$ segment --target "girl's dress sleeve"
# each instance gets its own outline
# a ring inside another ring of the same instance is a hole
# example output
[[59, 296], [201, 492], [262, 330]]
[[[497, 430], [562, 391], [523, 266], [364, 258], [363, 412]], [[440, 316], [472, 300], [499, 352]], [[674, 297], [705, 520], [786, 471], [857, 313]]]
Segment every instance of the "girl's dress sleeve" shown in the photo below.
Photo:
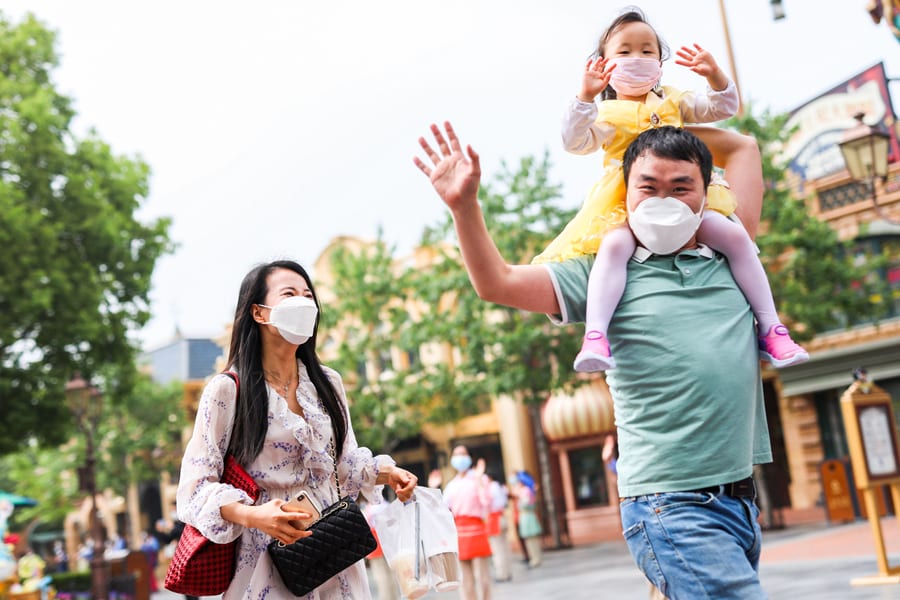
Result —
[[597, 121], [598, 109], [595, 102], [582, 102], [576, 97], [571, 100], [562, 120], [562, 139], [565, 150], [573, 154], [584, 155], [592, 153], [602, 148], [615, 134], [615, 127], [610, 123], [603, 121]]
[[228, 376], [220, 375], [213, 378], [205, 387], [200, 400], [192, 436], [185, 450], [177, 492], [177, 511], [179, 520], [196, 527], [206, 538], [215, 543], [227, 543], [239, 538], [244, 528], [221, 517], [220, 506], [236, 502], [252, 505], [253, 501], [247, 493], [228, 484], [219, 483], [234, 420], [236, 389], [235, 383]]
[[719, 92], [708, 88], [705, 93], [700, 94], [690, 91], [684, 92], [680, 98], [679, 105], [683, 121], [687, 123], [709, 123], [729, 118], [737, 114], [740, 102], [736, 85], [729, 80], [727, 87]]
[[332, 369], [325, 367], [324, 369], [332, 384], [338, 393], [341, 404], [344, 409], [347, 422], [347, 431], [338, 468], [338, 473], [341, 484], [341, 495], [345, 497], [356, 498], [361, 492], [369, 504], [380, 504], [383, 498], [382, 493], [383, 485], [376, 485], [376, 480], [381, 469], [386, 466], [395, 466], [394, 460], [389, 455], [382, 455], [374, 456], [369, 448], [359, 446], [352, 426], [346, 394], [340, 375]]

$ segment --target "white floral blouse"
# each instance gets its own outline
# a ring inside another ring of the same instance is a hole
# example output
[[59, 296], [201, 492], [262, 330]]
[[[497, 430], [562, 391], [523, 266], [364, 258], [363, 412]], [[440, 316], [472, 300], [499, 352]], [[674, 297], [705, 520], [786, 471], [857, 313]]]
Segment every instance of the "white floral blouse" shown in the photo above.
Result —
[[[185, 450], [177, 493], [177, 509], [179, 520], [192, 525], [214, 543], [227, 543], [240, 537], [235, 577], [222, 599], [279, 599], [295, 597], [283, 584], [266, 551], [271, 538], [262, 532], [223, 520], [219, 507], [234, 502], [253, 504], [247, 494], [227, 484], [219, 483], [235, 413], [235, 384], [228, 376], [216, 375], [206, 386], [202, 394], [192, 436]], [[338, 500], [334, 479], [334, 464], [329, 448], [332, 432], [330, 419], [321, 406], [315, 389], [303, 364], [298, 360], [299, 381], [297, 399], [305, 415], [301, 417], [290, 410], [285, 399], [268, 386], [268, 430], [262, 451], [252, 464], [243, 466], [261, 488], [258, 505], [276, 498], [287, 500], [305, 489], [322, 508]], [[374, 457], [368, 448], [359, 447], [350, 424], [345, 391], [339, 374], [326, 366], [325, 371], [338, 393], [348, 419], [347, 434], [338, 468], [342, 496], [356, 497], [360, 492], [374, 505], [381, 501], [381, 486], [375, 485], [379, 467], [394, 462], [389, 456]], [[358, 600], [371, 598], [364, 562], [360, 561], [340, 573], [306, 596], [304, 600]]]

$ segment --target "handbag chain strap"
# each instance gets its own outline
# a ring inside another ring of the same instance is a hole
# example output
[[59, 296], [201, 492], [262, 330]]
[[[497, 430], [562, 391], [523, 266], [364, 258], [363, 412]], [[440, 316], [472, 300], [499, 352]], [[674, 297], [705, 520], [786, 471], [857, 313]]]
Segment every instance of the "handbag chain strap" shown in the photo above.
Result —
[[[334, 429], [332, 426], [331, 437], [329, 443], [329, 450], [333, 461], [334, 469], [334, 475], [337, 492], [337, 501], [341, 500], [341, 495], [338, 471], [338, 463], [336, 457], [335, 436]], [[320, 410], [327, 414], [327, 412], [321, 399], [319, 397], [319, 406]]]
[[340, 488], [338, 472], [338, 464], [336, 458], [336, 453], [334, 441], [333, 434], [329, 444], [329, 448], [331, 456], [333, 461], [334, 467], [334, 474], [337, 491], [338, 501], [341, 499], [341, 495]]

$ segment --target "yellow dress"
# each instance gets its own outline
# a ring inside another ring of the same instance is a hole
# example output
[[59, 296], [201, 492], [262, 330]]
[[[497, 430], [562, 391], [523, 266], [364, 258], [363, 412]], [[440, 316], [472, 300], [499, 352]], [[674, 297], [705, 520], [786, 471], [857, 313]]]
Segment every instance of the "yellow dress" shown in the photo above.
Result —
[[[616, 130], [611, 139], [603, 144], [604, 156], [604, 170], [601, 179], [591, 188], [581, 209], [544, 251], [533, 259], [532, 263], [557, 262], [584, 255], [596, 254], [605, 232], [627, 221], [626, 194], [622, 166], [622, 159], [625, 151], [632, 141], [643, 131], [663, 125], [683, 127], [684, 123], [679, 106], [683, 92], [664, 85], [662, 98], [653, 93], [649, 93], [646, 102], [619, 100], [605, 100], [599, 103], [596, 121], [612, 124]], [[728, 216], [735, 212], [736, 202], [733, 194], [725, 185], [712, 184], [707, 191], [707, 207]]]

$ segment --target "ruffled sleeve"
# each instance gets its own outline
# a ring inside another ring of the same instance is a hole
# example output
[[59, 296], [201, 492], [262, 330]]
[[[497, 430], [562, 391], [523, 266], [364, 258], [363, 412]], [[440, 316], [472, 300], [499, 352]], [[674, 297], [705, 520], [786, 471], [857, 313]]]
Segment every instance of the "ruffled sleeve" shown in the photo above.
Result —
[[582, 102], [576, 97], [571, 100], [562, 120], [562, 135], [563, 145], [566, 151], [579, 155], [586, 155], [601, 149], [612, 137], [615, 133], [615, 126], [610, 123], [597, 120], [598, 108], [595, 102]]
[[679, 101], [679, 106], [683, 121], [687, 123], [709, 123], [729, 118], [737, 114], [740, 101], [736, 85], [730, 80], [728, 84], [723, 90], [718, 91], [708, 88], [704, 94], [689, 91], [683, 93]]
[[375, 485], [380, 470], [386, 466], [395, 466], [394, 460], [389, 455], [382, 455], [374, 456], [369, 448], [359, 446], [357, 442], [350, 417], [346, 394], [340, 375], [335, 370], [323, 368], [337, 392], [347, 420], [347, 432], [338, 469], [339, 478], [341, 486], [341, 495], [354, 498], [361, 493], [370, 504], [381, 504], [383, 485]]
[[192, 436], [185, 450], [177, 492], [177, 513], [180, 520], [195, 527], [206, 537], [214, 543], [227, 543], [239, 538], [244, 528], [221, 517], [220, 506], [236, 502], [252, 505], [253, 501], [245, 492], [230, 485], [219, 482], [235, 416], [236, 385], [228, 376], [220, 375], [215, 377], [206, 385], [200, 400]]

